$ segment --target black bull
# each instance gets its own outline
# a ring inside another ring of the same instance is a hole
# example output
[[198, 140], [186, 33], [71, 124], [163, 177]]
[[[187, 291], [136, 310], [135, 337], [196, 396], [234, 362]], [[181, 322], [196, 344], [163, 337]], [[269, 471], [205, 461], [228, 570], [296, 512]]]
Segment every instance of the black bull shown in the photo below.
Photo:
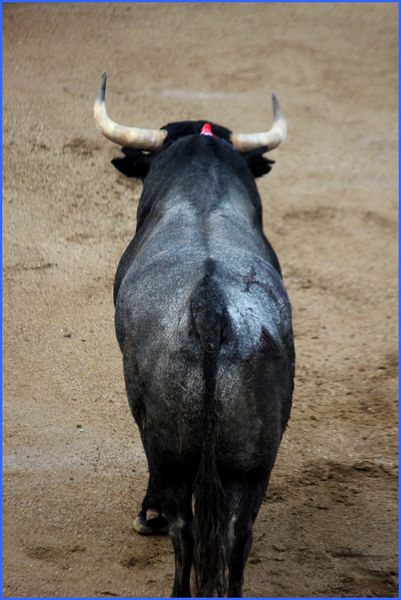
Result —
[[254, 178], [270, 170], [270, 161], [263, 157], [264, 148], [241, 154], [229, 144], [229, 131], [216, 125], [211, 125], [218, 138], [199, 134], [204, 121], [167, 125], [168, 136], [159, 150], [149, 154], [124, 148], [125, 157], [112, 161], [124, 174], [145, 180], [138, 208], [136, 233], [120, 261], [115, 282], [116, 333], [122, 353], [127, 394], [132, 413], [139, 428], [149, 467], [149, 484], [136, 525], [142, 533], [157, 532], [167, 525], [176, 556], [173, 596], [190, 596], [190, 573], [193, 565], [196, 596], [241, 596], [244, 568], [252, 544], [252, 526], [264, 497], [280, 443], [290, 412], [294, 373], [294, 353], [290, 304], [282, 280], [277, 256], [263, 233], [261, 203]]

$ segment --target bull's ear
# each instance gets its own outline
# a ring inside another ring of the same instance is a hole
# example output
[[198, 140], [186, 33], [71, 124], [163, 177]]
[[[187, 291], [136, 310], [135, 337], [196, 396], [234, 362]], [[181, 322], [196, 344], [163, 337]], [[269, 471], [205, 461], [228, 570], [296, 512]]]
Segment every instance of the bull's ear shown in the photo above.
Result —
[[257, 178], [262, 176], [270, 172], [275, 161], [268, 159], [262, 155], [268, 150], [264, 147], [262, 147], [243, 154], [243, 158], [244, 157], [254, 177]]
[[150, 157], [139, 150], [135, 150], [127, 148], [122, 148], [122, 152], [125, 154], [125, 158], [120, 158], [112, 159], [111, 163], [112, 163], [114, 167], [127, 177], [133, 177], [139, 179], [144, 179], [149, 171], [150, 165]]

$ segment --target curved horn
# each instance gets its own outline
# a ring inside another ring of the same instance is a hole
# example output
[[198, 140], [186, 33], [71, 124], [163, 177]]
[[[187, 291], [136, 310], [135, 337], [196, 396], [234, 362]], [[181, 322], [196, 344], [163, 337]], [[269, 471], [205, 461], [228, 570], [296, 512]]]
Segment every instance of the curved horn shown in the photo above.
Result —
[[150, 130], [124, 126], [114, 122], [108, 117], [105, 104], [106, 78], [106, 72], [102, 76], [98, 93], [94, 105], [94, 117], [97, 125], [104, 136], [117, 144], [146, 151], [151, 151], [155, 150], [161, 146], [168, 132], [161, 130]]
[[261, 133], [250, 134], [234, 133], [231, 134], [231, 141], [234, 147], [241, 152], [246, 152], [263, 146], [267, 146], [267, 151], [271, 150], [277, 147], [286, 139], [287, 133], [287, 122], [282, 112], [276, 95], [273, 92], [272, 96], [273, 112], [274, 119], [272, 127], [269, 131]]

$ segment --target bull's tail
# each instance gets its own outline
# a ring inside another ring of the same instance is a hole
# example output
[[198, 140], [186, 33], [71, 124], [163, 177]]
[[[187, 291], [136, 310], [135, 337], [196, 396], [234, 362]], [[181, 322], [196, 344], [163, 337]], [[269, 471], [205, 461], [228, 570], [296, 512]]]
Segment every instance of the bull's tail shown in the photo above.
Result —
[[200, 463], [194, 486], [194, 566], [196, 597], [212, 597], [216, 591], [219, 596], [225, 596], [227, 589], [226, 571], [227, 567], [227, 513], [225, 493], [217, 470], [215, 452], [216, 420], [216, 398], [215, 394], [217, 365], [225, 322], [225, 311], [223, 298], [212, 275], [212, 270], [207, 268], [208, 272], [198, 285], [192, 297], [191, 305], [194, 330], [200, 341], [203, 353], [204, 400], [204, 432], [203, 445]]

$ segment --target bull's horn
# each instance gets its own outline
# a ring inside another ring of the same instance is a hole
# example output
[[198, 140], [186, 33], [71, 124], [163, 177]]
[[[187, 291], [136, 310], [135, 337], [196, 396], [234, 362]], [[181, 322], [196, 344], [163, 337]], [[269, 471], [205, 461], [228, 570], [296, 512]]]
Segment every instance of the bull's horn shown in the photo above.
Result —
[[250, 134], [234, 133], [231, 134], [231, 141], [234, 147], [241, 152], [246, 152], [265, 145], [269, 151], [277, 147], [286, 139], [287, 133], [287, 122], [282, 112], [276, 95], [273, 92], [272, 96], [273, 112], [274, 119], [272, 127], [269, 131], [261, 133]]
[[105, 104], [106, 78], [106, 72], [102, 76], [98, 94], [94, 104], [94, 117], [97, 125], [104, 136], [119, 145], [138, 149], [146, 151], [151, 151], [155, 150], [161, 146], [168, 132], [161, 130], [154, 130], [123, 126], [113, 121], [108, 117]]

